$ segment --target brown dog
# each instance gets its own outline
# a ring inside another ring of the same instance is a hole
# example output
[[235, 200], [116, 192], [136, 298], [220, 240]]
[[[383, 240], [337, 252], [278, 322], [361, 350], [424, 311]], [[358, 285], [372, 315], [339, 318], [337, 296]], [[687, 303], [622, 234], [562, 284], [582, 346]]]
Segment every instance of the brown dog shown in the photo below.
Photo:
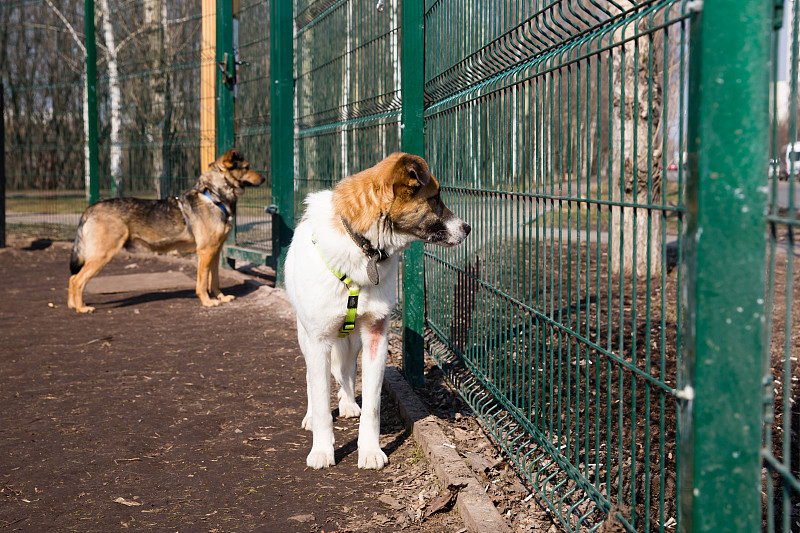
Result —
[[219, 287], [219, 261], [221, 250], [232, 227], [230, 218], [235, 212], [237, 198], [247, 186], [260, 186], [265, 178], [252, 170], [236, 149], [231, 149], [210, 165], [208, 170], [201, 175], [193, 188], [180, 197], [171, 197], [160, 200], [147, 200], [132, 198], [120, 198], [101, 201], [87, 208], [80, 219], [70, 261], [70, 271], [68, 306], [81, 313], [92, 312], [95, 308], [84, 305], [83, 292], [88, 281], [102, 270], [121, 248], [156, 252], [177, 251], [187, 253], [197, 252], [198, 261], [196, 292], [204, 306], [209, 307], [233, 300], [234, 296], [221, 294]]

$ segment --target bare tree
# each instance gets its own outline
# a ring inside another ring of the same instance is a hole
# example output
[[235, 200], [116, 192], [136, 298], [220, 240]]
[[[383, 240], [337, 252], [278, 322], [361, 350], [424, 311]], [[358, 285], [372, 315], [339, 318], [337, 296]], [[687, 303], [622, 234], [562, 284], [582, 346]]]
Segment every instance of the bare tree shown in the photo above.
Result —
[[[613, 85], [611, 89], [612, 101], [612, 124], [610, 153], [613, 178], [611, 195], [614, 205], [611, 210], [610, 241], [615, 249], [610, 251], [613, 273], [635, 273], [641, 276], [661, 272], [661, 212], [646, 207], [660, 202], [662, 191], [661, 147], [655, 142], [656, 134], [661, 125], [662, 96], [658, 37], [647, 31], [653, 22], [651, 16], [641, 16], [624, 24], [614, 33], [614, 41], [621, 44], [615, 49], [612, 57]], [[626, 0], [621, 3], [625, 9], [632, 8], [634, 3]], [[616, 253], [617, 239], [621, 239], [622, 254]]]
[[[88, 80], [85, 75], [85, 69], [83, 72], [83, 88], [82, 111], [84, 138], [84, 180], [85, 196], [88, 202], [90, 198], [90, 178], [89, 147], [89, 118], [88, 95]], [[86, 48], [81, 37], [69, 21], [57, 7], [53, 4], [52, 0], [45, 0], [49, 7], [53, 11], [64, 26], [82, 53], [85, 58], [86, 55]]]
[[[165, 68], [167, 61], [166, 41], [168, 41], [167, 4], [165, 0], [145, 0], [144, 7], [144, 26], [149, 35], [148, 46], [151, 59], [150, 66], [152, 72], [148, 84], [150, 103], [145, 124], [146, 135], [152, 156], [154, 188], [158, 197], [163, 196], [163, 184], [169, 173], [167, 166], [169, 161], [166, 142], [170, 129], [171, 101], [170, 78]], [[158, 139], [159, 146], [153, 146]]]
[[105, 51], [108, 73], [110, 100], [110, 114], [109, 118], [111, 127], [110, 140], [110, 171], [114, 186], [114, 195], [118, 197], [123, 196], [121, 131], [122, 127], [121, 107], [122, 103], [118, 65], [118, 49], [115, 39], [114, 28], [112, 23], [108, 0], [100, 0], [100, 15], [103, 21], [102, 25], [105, 44]]

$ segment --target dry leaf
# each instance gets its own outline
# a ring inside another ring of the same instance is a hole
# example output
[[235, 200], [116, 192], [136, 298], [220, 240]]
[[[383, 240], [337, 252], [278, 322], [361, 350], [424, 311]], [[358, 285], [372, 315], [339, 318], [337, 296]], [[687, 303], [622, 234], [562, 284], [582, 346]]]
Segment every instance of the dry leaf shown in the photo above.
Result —
[[378, 500], [384, 503], [394, 510], [399, 510], [405, 507], [396, 500], [396, 499], [391, 496], [385, 494], [378, 497]]
[[432, 501], [425, 513], [426, 518], [440, 511], [449, 511], [455, 502], [458, 494], [461, 490], [467, 486], [466, 484], [450, 484], [445, 492]]
[[112, 501], [127, 506], [138, 506], [143, 505], [139, 502], [137, 502], [132, 500], [128, 500], [122, 497], [119, 497]]

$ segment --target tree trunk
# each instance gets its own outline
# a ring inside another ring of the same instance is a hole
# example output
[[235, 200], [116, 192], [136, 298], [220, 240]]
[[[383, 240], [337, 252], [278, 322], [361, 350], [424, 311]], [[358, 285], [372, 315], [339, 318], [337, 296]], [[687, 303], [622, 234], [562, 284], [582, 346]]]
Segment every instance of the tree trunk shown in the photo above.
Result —
[[[615, 78], [612, 88], [612, 125], [610, 154], [612, 165], [612, 201], [609, 246], [613, 274], [657, 275], [661, 269], [662, 246], [661, 239], [661, 211], [645, 207], [659, 204], [661, 199], [661, 147], [654, 144], [661, 121], [662, 98], [661, 73], [658, 60], [651, 56], [651, 48], [659, 51], [647, 35], [628, 42], [614, 50], [612, 67]], [[637, 24], [632, 23], [617, 32], [614, 39], [618, 42], [632, 36], [637, 30]], [[649, 17], [638, 23], [638, 30], [645, 30]]]
[[162, 0], [145, 0], [144, 9], [146, 30], [148, 34], [151, 74], [149, 78], [149, 92], [150, 108], [146, 118], [145, 134], [149, 145], [148, 149], [152, 157], [152, 173], [156, 195], [160, 198], [167, 194], [168, 163], [169, 159], [168, 154], [167, 138], [170, 130], [171, 106], [169, 86], [169, 75], [161, 70], [166, 63], [167, 19], [167, 4]]
[[106, 57], [108, 66], [110, 101], [110, 112], [109, 110], [111, 128], [110, 137], [110, 171], [113, 182], [113, 196], [118, 197], [123, 197], [122, 165], [121, 128], [121, 95], [118, 68], [117, 52], [113, 27], [111, 23], [108, 0], [100, 0], [100, 8], [103, 21], [103, 29], [106, 48]]
[[[83, 84], [82, 111], [84, 139], [84, 175], [85, 197], [88, 202], [91, 198], [90, 189], [91, 176], [90, 171], [89, 138], [88, 79], [84, 70], [82, 74]], [[84, 55], [86, 55], [86, 48], [77, 32], [60, 10], [53, 4], [52, 0], [46, 0], [46, 2], [62, 23]], [[6, 43], [4, 38], [4, 48]]]
[[84, 170], [85, 198], [87, 202], [91, 200], [91, 179], [89, 139], [89, 103], [88, 78], [84, 73], [83, 80], [83, 104], [82, 109], [84, 140]]

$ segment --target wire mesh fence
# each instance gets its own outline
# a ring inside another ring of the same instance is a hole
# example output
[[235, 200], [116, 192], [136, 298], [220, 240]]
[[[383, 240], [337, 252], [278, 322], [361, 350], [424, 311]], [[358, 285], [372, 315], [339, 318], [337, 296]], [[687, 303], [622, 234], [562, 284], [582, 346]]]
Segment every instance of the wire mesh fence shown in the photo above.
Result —
[[161, 0], [149, 0], [145, 2], [120, 2], [101, 0], [96, 3], [98, 47], [98, 89], [100, 188], [102, 195], [160, 198], [180, 194], [192, 186], [201, 172], [200, 151], [200, 84], [202, 15], [199, 3]]
[[[95, 13], [96, 44], [98, 48], [97, 87], [99, 137], [91, 141], [99, 146], [99, 187], [101, 197], [126, 195], [153, 198], [179, 194], [190, 187], [200, 173], [200, 81], [202, 13], [197, 2], [152, 0], [132, 3], [98, 0]], [[86, 93], [83, 1], [54, 0], [10, 2], [0, 6], [6, 44], [3, 48], [4, 84], [6, 91], [6, 154], [12, 161], [7, 182], [10, 229], [17, 223], [33, 233], [69, 236], [90, 199], [85, 106]]]
[[237, 215], [235, 221], [235, 244], [271, 253], [272, 238], [271, 216], [265, 212], [265, 207], [273, 204], [270, 169], [271, 149], [270, 124], [270, 71], [269, 56], [270, 30], [269, 17], [270, 6], [268, 0], [248, 0], [240, 3], [234, 22], [234, 51], [238, 65], [237, 74], [234, 134], [236, 147], [243, 153], [254, 169], [267, 179], [266, 183], [257, 189], [248, 192], [237, 205]]
[[684, 212], [682, 171], [666, 171], [684, 136], [687, 15], [679, 2], [595, 4], [533, 6], [526, 3], [437, 2], [426, 13], [427, 42], [433, 43], [426, 55], [427, 135], [426, 153], [444, 188], [443, 197], [474, 226], [466, 245], [449, 251], [426, 247], [427, 306], [432, 352], [439, 363], [452, 368], [476, 411], [520, 469], [570, 529], [595, 529], [610, 512], [626, 528], [647, 531], [674, 528], [676, 517], [676, 367], [680, 344], [679, 271], [677, 267]]
[[8, 230], [62, 238], [68, 236], [61, 228], [64, 224], [76, 226], [78, 216], [88, 204], [85, 191], [83, 104], [84, 91], [82, 30], [83, 26], [82, 1], [63, 0], [60, 10], [43, 9], [43, 2], [23, 1], [4, 2], [0, 7], [0, 24], [3, 28], [3, 43], [0, 61], [4, 91], [5, 150], [6, 156], [6, 205]]
[[302, 203], [308, 193], [330, 187], [344, 177], [371, 166], [400, 147], [400, 104], [398, 2], [387, 2], [383, 12], [376, 10], [374, 4], [358, 2], [299, 2], [295, 3], [295, 27], [296, 154], [295, 214], [298, 219], [304, 211]]
[[798, 82], [800, 78], [798, 33], [800, 22], [795, 2], [789, 2], [784, 11], [776, 11], [772, 42], [769, 181], [770, 199], [766, 218], [767, 242], [767, 296], [765, 303], [767, 330], [763, 361], [765, 415], [763, 456], [764, 460], [764, 529], [769, 532], [780, 531], [785, 533], [800, 530], [800, 405], [800, 366], [798, 362], [800, 339], [800, 307], [796, 303], [800, 295], [800, 275], [796, 263], [800, 253], [800, 245], [797, 240], [800, 223], [800, 166], [797, 162], [800, 146], [795, 143], [798, 138]]

